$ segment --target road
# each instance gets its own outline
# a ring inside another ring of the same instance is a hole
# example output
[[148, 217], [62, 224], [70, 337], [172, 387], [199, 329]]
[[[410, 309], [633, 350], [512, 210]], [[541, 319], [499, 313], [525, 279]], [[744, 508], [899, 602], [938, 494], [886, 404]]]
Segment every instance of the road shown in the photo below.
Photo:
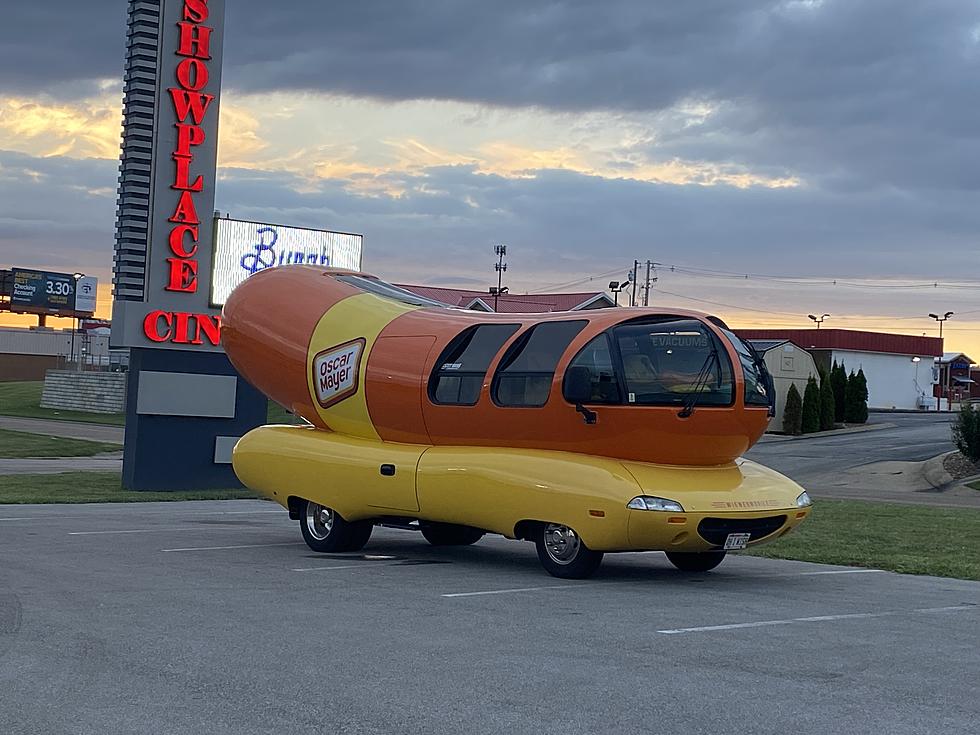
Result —
[[381, 529], [360, 554], [316, 555], [309, 551], [283, 510], [259, 500], [98, 506], [10, 506], [0, 509], [0, 732], [12, 735], [75, 733], [385, 733], [706, 733], [887, 733], [891, 735], [975, 733], [980, 707], [975, 691], [980, 633], [980, 583], [735, 556], [707, 576], [676, 572], [659, 553], [609, 555], [598, 576], [587, 582], [560, 581], [543, 574], [531, 545], [489, 536], [473, 547], [435, 549], [410, 532]]

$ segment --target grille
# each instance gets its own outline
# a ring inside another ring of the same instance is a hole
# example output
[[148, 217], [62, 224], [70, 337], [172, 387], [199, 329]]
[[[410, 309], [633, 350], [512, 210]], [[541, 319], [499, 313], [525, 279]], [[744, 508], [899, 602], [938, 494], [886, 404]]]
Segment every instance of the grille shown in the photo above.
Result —
[[713, 545], [722, 546], [728, 534], [735, 533], [749, 533], [751, 542], [765, 537], [775, 532], [783, 526], [787, 518], [786, 514], [761, 518], [705, 518], [698, 524], [698, 532], [701, 537]]

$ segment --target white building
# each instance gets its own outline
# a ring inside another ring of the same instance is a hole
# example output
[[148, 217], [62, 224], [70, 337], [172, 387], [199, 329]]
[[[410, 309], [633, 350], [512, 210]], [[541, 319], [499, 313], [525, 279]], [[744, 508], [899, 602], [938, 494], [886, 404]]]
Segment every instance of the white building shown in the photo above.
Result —
[[867, 380], [869, 396], [868, 403], [870, 409], [935, 409], [934, 386], [939, 378], [934, 366], [934, 358], [942, 355], [942, 340], [938, 338], [838, 329], [740, 329], [736, 332], [747, 340], [789, 340], [811, 353], [818, 369], [829, 370], [833, 363], [843, 364], [848, 373], [862, 369]]

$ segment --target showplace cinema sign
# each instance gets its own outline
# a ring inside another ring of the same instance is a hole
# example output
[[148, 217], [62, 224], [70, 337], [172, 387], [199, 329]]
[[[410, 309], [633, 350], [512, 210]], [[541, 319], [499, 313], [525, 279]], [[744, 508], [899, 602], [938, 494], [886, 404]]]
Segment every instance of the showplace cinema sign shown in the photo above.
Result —
[[112, 341], [115, 346], [211, 350], [220, 349], [220, 314], [210, 304], [213, 217], [224, 0], [142, 0], [129, 3], [129, 28], [124, 110], [124, 129], [117, 220], [114, 271], [115, 294]]

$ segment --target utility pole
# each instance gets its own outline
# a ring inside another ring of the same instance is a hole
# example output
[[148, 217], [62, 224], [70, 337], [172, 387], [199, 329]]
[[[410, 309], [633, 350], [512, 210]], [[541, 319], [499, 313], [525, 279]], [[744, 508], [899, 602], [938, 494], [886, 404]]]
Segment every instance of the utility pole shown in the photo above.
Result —
[[630, 280], [632, 283], [631, 307], [636, 305], [636, 297], [638, 274], [639, 260], [634, 260], [633, 268], [630, 274]]
[[645, 263], [646, 267], [646, 273], [644, 287], [644, 297], [643, 302], [644, 306], [649, 306], [649, 293], [651, 285], [659, 279], [654, 275], [651, 279], [651, 268], [655, 268], [659, 264], [648, 259]]
[[495, 245], [494, 251], [498, 258], [495, 268], [498, 278], [498, 284], [495, 290], [491, 288], [494, 298], [494, 312], [498, 312], [498, 303], [500, 294], [506, 290], [502, 286], [502, 273], [507, 270], [507, 264], [502, 261], [507, 251], [507, 245]]

